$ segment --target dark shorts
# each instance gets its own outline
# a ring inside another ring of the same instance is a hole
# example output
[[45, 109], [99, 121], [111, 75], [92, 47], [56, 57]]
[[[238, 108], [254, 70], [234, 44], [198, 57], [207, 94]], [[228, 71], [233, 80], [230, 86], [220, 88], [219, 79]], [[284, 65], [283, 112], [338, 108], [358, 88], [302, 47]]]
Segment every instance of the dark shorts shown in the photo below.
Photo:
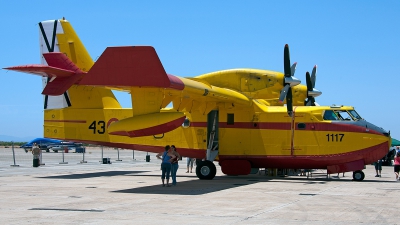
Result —
[[394, 165], [394, 172], [397, 172], [397, 174], [400, 170], [400, 165]]
[[378, 161], [380, 162], [376, 162], [374, 163], [375, 167], [375, 170], [382, 170], [382, 161]]

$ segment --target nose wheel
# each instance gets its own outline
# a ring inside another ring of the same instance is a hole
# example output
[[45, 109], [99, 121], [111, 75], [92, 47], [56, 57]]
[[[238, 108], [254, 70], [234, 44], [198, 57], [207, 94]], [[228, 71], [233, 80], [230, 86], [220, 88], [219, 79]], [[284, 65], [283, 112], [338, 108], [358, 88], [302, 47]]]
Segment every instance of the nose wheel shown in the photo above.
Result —
[[353, 180], [356, 181], [362, 181], [364, 179], [365, 175], [363, 172], [364, 171], [359, 170], [358, 171], [354, 171], [353, 174]]

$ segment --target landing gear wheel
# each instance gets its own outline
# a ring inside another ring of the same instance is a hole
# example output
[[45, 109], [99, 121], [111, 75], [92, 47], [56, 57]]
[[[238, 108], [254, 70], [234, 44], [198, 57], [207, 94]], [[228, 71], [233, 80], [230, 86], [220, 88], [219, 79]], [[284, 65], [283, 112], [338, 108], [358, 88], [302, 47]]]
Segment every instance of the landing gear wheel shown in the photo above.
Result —
[[210, 180], [214, 178], [216, 174], [216, 168], [213, 162], [209, 161], [200, 161], [196, 168], [196, 174], [199, 179], [206, 180]]
[[358, 171], [354, 171], [353, 174], [353, 180], [356, 181], [361, 181], [363, 180], [365, 176], [363, 172], [364, 171], [359, 170]]

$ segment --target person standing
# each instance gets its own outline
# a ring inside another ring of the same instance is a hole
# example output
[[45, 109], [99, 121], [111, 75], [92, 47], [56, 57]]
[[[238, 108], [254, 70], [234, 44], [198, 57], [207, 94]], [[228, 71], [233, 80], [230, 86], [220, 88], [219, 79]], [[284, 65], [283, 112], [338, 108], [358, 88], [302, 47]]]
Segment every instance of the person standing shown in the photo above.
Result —
[[374, 166], [375, 166], [376, 173], [375, 177], [381, 177], [382, 163], [382, 159], [380, 159], [376, 162], [374, 162]]
[[[40, 164], [40, 160], [41, 150], [37, 144], [35, 143], [33, 143], [32, 148], [33, 161], [33, 165], [34, 167], [38, 167]], [[35, 163], [36, 161], [37, 163], [37, 164]]]
[[190, 173], [192, 173], [194, 161], [195, 161], [195, 158], [191, 158], [187, 157], [187, 169], [186, 173], [189, 173], [189, 167], [190, 169]]
[[394, 157], [394, 172], [396, 176], [396, 181], [400, 180], [399, 179], [400, 163], [400, 151], [396, 151], [396, 153]]
[[181, 157], [179, 153], [177, 151], [175, 146], [173, 145], [171, 146], [172, 152], [172, 153], [175, 157], [171, 159], [171, 171], [172, 181], [172, 185], [176, 186], [176, 177], [177, 171], [179, 167], [178, 161], [179, 161]]
[[[161, 168], [162, 172], [161, 178], [162, 180], [162, 186], [165, 187], [165, 186], [170, 187], [169, 182], [170, 175], [171, 169], [171, 159], [175, 157], [171, 152], [171, 149], [169, 145], [165, 146], [165, 151], [156, 155], [157, 158], [162, 160]], [[165, 183], [165, 178], [166, 180], [166, 186]]]

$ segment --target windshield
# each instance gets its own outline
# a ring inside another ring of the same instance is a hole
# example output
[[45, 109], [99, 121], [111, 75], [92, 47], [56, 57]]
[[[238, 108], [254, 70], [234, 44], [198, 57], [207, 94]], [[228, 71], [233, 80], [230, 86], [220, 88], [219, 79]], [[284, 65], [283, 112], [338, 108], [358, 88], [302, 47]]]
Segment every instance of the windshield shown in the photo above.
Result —
[[352, 120], [352, 118], [348, 112], [344, 110], [337, 110], [334, 112], [336, 112], [340, 120]]
[[354, 118], [357, 120], [361, 120], [363, 118], [354, 110], [350, 110], [349, 112], [353, 117]]
[[362, 119], [355, 110], [345, 111], [347, 110], [326, 110], [323, 117], [324, 120], [342, 120], [349, 121], [353, 120], [356, 121]]

